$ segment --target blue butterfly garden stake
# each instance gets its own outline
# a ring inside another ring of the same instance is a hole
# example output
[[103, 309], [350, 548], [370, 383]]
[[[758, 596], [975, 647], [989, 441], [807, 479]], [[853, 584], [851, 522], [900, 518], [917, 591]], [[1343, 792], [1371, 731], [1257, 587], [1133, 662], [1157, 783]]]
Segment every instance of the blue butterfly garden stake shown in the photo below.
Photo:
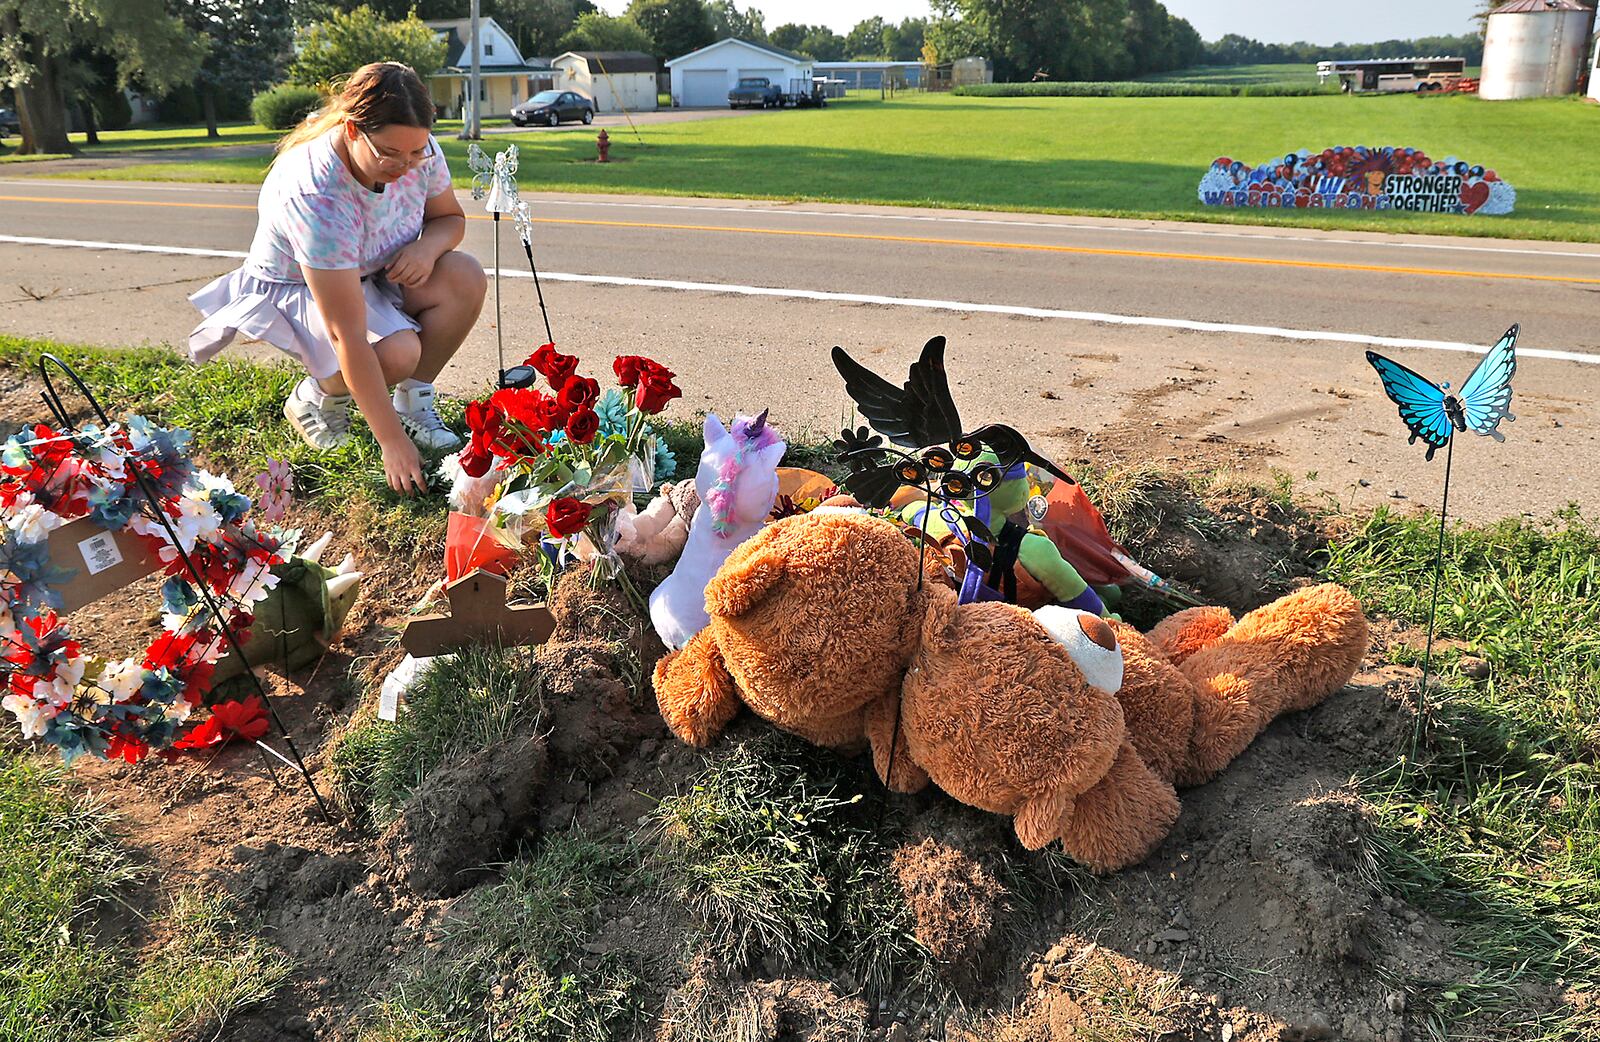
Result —
[[1488, 352], [1461, 387], [1459, 394], [1450, 394], [1450, 383], [1435, 384], [1409, 368], [1369, 350], [1365, 355], [1381, 378], [1386, 395], [1398, 405], [1400, 416], [1410, 431], [1409, 444], [1422, 440], [1427, 446], [1425, 459], [1430, 461], [1441, 446], [1446, 453], [1438, 542], [1434, 567], [1434, 580], [1418, 699], [1420, 728], [1426, 706], [1426, 695], [1441, 576], [1454, 438], [1457, 433], [1468, 431], [1503, 442], [1504, 436], [1497, 428], [1502, 420], [1515, 421], [1509, 410], [1512, 396], [1511, 381], [1516, 369], [1515, 348], [1519, 327], [1514, 324]]

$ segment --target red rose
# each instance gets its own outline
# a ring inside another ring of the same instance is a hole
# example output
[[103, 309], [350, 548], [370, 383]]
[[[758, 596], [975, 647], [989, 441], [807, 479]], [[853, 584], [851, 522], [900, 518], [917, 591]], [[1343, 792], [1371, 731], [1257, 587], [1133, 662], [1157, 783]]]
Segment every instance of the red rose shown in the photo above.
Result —
[[551, 360], [558, 356], [553, 343], [545, 343], [538, 348], [525, 360], [525, 364], [530, 366], [543, 375], [548, 375]]
[[599, 420], [595, 411], [590, 408], [584, 408], [575, 412], [568, 420], [565, 428], [568, 438], [577, 443], [586, 444], [593, 440], [598, 430]]
[[547, 508], [546, 519], [550, 533], [557, 537], [564, 537], [582, 530], [590, 516], [592, 509], [589, 505], [571, 497], [562, 497], [551, 502]]
[[670, 373], [666, 375], [656, 372], [647, 372], [641, 379], [636, 399], [636, 406], [642, 412], [648, 414], [658, 414], [671, 400], [682, 397], [682, 392], [672, 381]]
[[464, 472], [472, 477], [477, 478], [484, 476], [490, 469], [492, 462], [492, 456], [484, 447], [480, 445], [475, 437], [467, 449], [460, 455], [459, 462]]
[[650, 364], [649, 360], [641, 356], [620, 356], [615, 359], [613, 367], [620, 385], [625, 388], [632, 388], [637, 384], [646, 366]]
[[542, 400], [539, 410], [540, 424], [544, 430], [553, 432], [564, 428], [572, 412], [571, 408], [564, 405], [559, 397], [547, 397]]
[[468, 404], [465, 411], [465, 418], [468, 428], [476, 436], [491, 438], [498, 433], [502, 420], [501, 413], [492, 401], [475, 401]]
[[561, 405], [570, 412], [590, 406], [599, 398], [599, 384], [595, 379], [580, 377], [575, 375], [568, 378], [559, 391], [557, 397]]
[[556, 354], [549, 362], [549, 366], [544, 372], [550, 386], [554, 389], [559, 390], [575, 372], [578, 362], [578, 357], [571, 355]]

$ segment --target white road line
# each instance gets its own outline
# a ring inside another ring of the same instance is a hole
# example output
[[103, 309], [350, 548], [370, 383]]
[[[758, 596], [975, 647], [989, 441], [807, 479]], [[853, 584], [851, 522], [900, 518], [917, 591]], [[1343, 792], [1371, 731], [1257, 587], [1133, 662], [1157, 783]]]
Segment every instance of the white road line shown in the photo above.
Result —
[[[1509, 247], [1384, 239], [1358, 239], [1286, 233], [1283, 229], [1237, 230], [1122, 225], [986, 217], [972, 217], [802, 209], [774, 206], [743, 206], [727, 204], [551, 199], [530, 191], [526, 197], [537, 205], [813, 217], [876, 221], [936, 223], [1057, 230], [1221, 238], [1351, 246], [1552, 257], [1571, 257], [1600, 261], [1600, 252], [1560, 249]], [[109, 190], [191, 192], [198, 189], [256, 196], [257, 186], [193, 185], [167, 185], [109, 182], [70, 182], [71, 187]], [[39, 179], [23, 180], [0, 180], [0, 186], [60, 187], [60, 182], [48, 186]]]
[[[1375, 347], [1408, 348], [1484, 354], [1487, 345], [1320, 330], [1312, 330], [1035, 307], [786, 288], [559, 272], [540, 272], [540, 278], [551, 281], [842, 303], [867, 304], [928, 310], [1027, 317], [1350, 344]], [[6, 235], [0, 234], [0, 243], [238, 259], [247, 256], [243, 251]], [[1600, 355], [1551, 349], [1521, 348], [1519, 356], [1600, 365]], [[531, 279], [531, 273], [514, 269], [499, 269], [503, 277]]]

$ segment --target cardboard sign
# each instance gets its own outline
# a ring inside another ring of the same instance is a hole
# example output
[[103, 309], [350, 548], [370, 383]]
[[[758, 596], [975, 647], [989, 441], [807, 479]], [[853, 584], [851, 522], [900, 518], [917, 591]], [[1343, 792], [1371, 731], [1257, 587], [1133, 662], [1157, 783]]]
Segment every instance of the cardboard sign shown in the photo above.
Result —
[[1449, 156], [1437, 161], [1419, 149], [1390, 146], [1379, 148], [1341, 146], [1316, 153], [1304, 149], [1274, 158], [1254, 167], [1225, 156], [1217, 158], [1199, 183], [1199, 201], [1209, 206], [1249, 208], [1296, 208], [1478, 214], [1511, 214], [1517, 197], [1514, 188], [1490, 169]]
[[70, 613], [159, 570], [162, 566], [156, 551], [141, 537], [122, 531], [106, 531], [87, 516], [67, 523], [48, 534], [48, 545], [52, 564], [72, 572], [71, 578], [55, 587], [63, 600], [63, 614]]

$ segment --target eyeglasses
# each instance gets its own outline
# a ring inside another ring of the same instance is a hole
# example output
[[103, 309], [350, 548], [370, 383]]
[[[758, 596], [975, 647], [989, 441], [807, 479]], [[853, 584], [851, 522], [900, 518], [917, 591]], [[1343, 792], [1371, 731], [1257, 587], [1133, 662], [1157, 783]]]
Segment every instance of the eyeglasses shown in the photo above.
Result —
[[436, 149], [431, 138], [422, 154], [398, 155], [379, 148], [365, 132], [357, 128], [358, 133], [366, 143], [381, 168], [392, 170], [404, 170], [433, 158], [436, 153]]

